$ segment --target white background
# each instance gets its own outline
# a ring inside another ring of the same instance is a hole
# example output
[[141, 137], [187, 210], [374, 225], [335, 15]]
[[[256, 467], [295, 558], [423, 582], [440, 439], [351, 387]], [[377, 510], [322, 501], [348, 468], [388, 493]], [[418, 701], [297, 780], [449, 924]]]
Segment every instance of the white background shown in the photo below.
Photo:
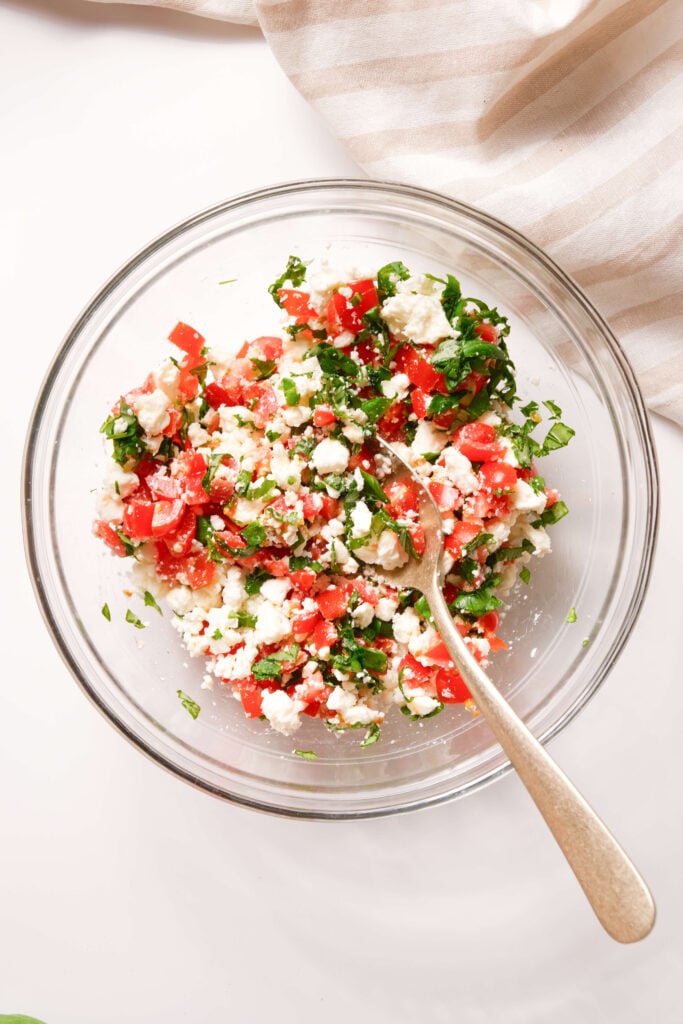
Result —
[[663, 519], [653, 579], [640, 620], [618, 665], [591, 704], [550, 749], [616, 832], [651, 884], [660, 909], [653, 936], [637, 947], [619, 947], [602, 932], [519, 783], [511, 777], [459, 803], [403, 817], [337, 825], [280, 820], [222, 804], [167, 775], [124, 742], [84, 699], [51, 645], [34, 602], [20, 546], [19, 463], [31, 404], [52, 354], [81, 307], [109, 274], [152, 237], [186, 215], [237, 192], [297, 177], [359, 174], [325, 127], [289, 84], [258, 32], [155, 10], [89, 5], [78, 0], [0, 0], [0, 335], [4, 356], [2, 399], [2, 672], [0, 736], [0, 1013], [30, 1013], [51, 1024], [154, 1024], [279, 1021], [288, 1024], [358, 1021], [481, 1024], [677, 1024], [681, 1019], [683, 825], [681, 819], [683, 681], [681, 677], [681, 433], [667, 423], [655, 421], [663, 485]]

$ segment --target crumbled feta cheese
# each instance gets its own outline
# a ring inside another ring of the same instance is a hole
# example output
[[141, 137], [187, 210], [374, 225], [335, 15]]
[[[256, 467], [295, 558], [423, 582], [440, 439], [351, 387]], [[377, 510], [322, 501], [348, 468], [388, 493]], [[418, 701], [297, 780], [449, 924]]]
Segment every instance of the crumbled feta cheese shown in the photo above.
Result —
[[276, 443], [273, 448], [270, 471], [278, 486], [282, 489], [301, 485], [301, 475], [305, 466], [304, 462], [296, 456], [291, 459], [282, 444]]
[[413, 453], [421, 455], [432, 452], [441, 452], [447, 444], [449, 439], [447, 433], [438, 429], [430, 421], [422, 420], [418, 426], [411, 447]]
[[345, 437], [346, 437], [354, 444], [362, 444], [364, 439], [364, 433], [360, 425], [353, 423], [349, 423], [344, 426], [342, 431]]
[[301, 725], [300, 713], [307, 707], [303, 701], [289, 697], [283, 690], [276, 690], [272, 692], [264, 691], [262, 701], [262, 712], [273, 728], [277, 731], [287, 736], [292, 735]]
[[396, 291], [399, 293], [414, 293], [422, 295], [435, 296], [440, 296], [443, 291], [443, 284], [423, 274], [419, 274], [396, 282]]
[[452, 445], [443, 452], [439, 461], [446, 471], [446, 479], [459, 489], [463, 494], [467, 495], [476, 492], [479, 488], [479, 482], [477, 476], [473, 473], [471, 461]]
[[314, 450], [311, 457], [311, 461], [314, 467], [320, 475], [343, 472], [347, 467], [349, 459], [349, 451], [344, 444], [336, 440], [324, 438]]
[[367, 504], [363, 501], [359, 501], [351, 511], [351, 519], [353, 524], [352, 533], [352, 538], [359, 538], [365, 536], [370, 532], [372, 521], [372, 514]]
[[513, 507], [522, 512], [532, 512], [540, 514], [545, 509], [547, 498], [543, 491], [538, 493], [524, 480], [518, 479], [512, 494], [512, 501]]
[[352, 344], [355, 340], [355, 336], [352, 332], [344, 331], [334, 338], [333, 344], [335, 348], [340, 349], [345, 348]]
[[392, 598], [383, 597], [385, 598], [380, 598], [375, 608], [375, 616], [382, 621], [387, 622], [391, 621], [398, 607], [398, 602]]
[[352, 617], [355, 624], [361, 628], [365, 628], [370, 625], [374, 617], [374, 610], [372, 605], [367, 602], [361, 602], [352, 612]]
[[135, 399], [135, 410], [138, 422], [146, 434], [150, 436], [156, 436], [162, 433], [171, 420], [168, 411], [169, 399], [165, 392], [157, 388], [149, 394], [143, 394]]
[[276, 605], [282, 604], [292, 587], [292, 581], [288, 578], [272, 578], [264, 582], [261, 587], [261, 595], [269, 601]]
[[423, 295], [408, 293], [398, 293], [385, 301], [382, 307], [382, 316], [392, 333], [398, 337], [412, 340], [418, 344], [433, 345], [445, 338], [453, 336], [453, 329], [445, 315], [439, 297], [432, 295]]
[[180, 370], [170, 359], [165, 361], [155, 374], [155, 381], [158, 389], [165, 393], [169, 401], [175, 401], [177, 395]]
[[421, 619], [413, 608], [409, 607], [402, 612], [395, 614], [392, 620], [394, 635], [395, 639], [400, 643], [408, 644], [411, 639], [420, 635], [421, 631]]
[[209, 440], [211, 435], [197, 422], [194, 422], [188, 425], [187, 435], [193, 447], [196, 448], [206, 445]]
[[293, 406], [281, 410], [281, 415], [286, 424], [293, 427], [297, 427], [308, 421], [312, 415], [312, 410], [306, 406]]
[[382, 391], [385, 397], [397, 400], [403, 400], [408, 393], [410, 382], [408, 376], [403, 373], [398, 373], [388, 380], [382, 381], [381, 386]]

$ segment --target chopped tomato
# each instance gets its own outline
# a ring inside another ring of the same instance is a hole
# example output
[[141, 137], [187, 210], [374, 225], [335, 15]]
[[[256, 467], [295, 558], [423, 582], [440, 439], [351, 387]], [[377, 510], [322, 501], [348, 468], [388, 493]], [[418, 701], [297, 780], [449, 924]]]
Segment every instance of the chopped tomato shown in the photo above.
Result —
[[337, 419], [331, 407], [323, 404], [315, 407], [313, 415], [313, 422], [315, 427], [322, 427], [331, 425], [336, 423]]
[[505, 491], [513, 489], [517, 482], [517, 475], [514, 467], [505, 462], [496, 461], [494, 462], [485, 462], [480, 468], [478, 476], [479, 476], [480, 485], [487, 490], [496, 491], [500, 490]]
[[416, 351], [412, 346], [404, 345], [398, 351], [395, 358], [397, 369], [401, 372], [406, 374], [413, 385], [422, 391], [428, 394], [435, 392], [447, 395], [449, 391], [445, 377], [442, 373], [436, 371], [430, 362]]
[[322, 517], [328, 521], [338, 516], [341, 506], [340, 501], [329, 496], [323, 493], [322, 498], [323, 503], [321, 513]]
[[453, 665], [452, 659], [444, 642], [439, 638], [438, 642], [431, 648], [425, 652], [424, 657], [437, 664], [448, 667]]
[[357, 453], [351, 454], [348, 465], [348, 470], [352, 473], [357, 467], [369, 472], [374, 465], [373, 457], [364, 443]]
[[461, 507], [462, 503], [462, 496], [459, 490], [453, 485], [449, 483], [431, 482], [429, 488], [431, 494], [440, 511], [452, 511]]
[[439, 700], [443, 703], [462, 703], [471, 699], [471, 695], [463, 679], [455, 668], [440, 668], [436, 674], [435, 683]]
[[312, 319], [317, 319], [318, 315], [316, 311], [310, 304], [310, 295], [303, 291], [296, 289], [286, 289], [282, 288], [278, 290], [278, 295], [285, 311], [291, 316], [297, 318], [302, 318], [302, 322], [307, 322]]
[[162, 432], [165, 436], [172, 437], [178, 432], [182, 424], [183, 417], [182, 412], [178, 409], [168, 408], [169, 422]]
[[318, 493], [309, 493], [302, 496], [303, 514], [305, 521], [311, 521], [322, 512], [323, 506], [323, 502], [322, 495]]
[[192, 356], [199, 357], [205, 344], [205, 339], [192, 327], [180, 321], [173, 329], [168, 337], [171, 342], [179, 348]]
[[378, 431], [383, 438], [388, 441], [398, 441], [403, 439], [405, 435], [405, 429], [408, 417], [408, 410], [403, 402], [394, 402], [378, 421], [377, 426]]
[[176, 530], [181, 522], [185, 509], [185, 503], [179, 499], [161, 499], [154, 502], [151, 523], [151, 536], [156, 537], [162, 537]]
[[426, 547], [426, 535], [423, 527], [419, 524], [409, 528], [408, 532], [410, 536], [416, 555], [420, 557], [424, 554]]
[[249, 347], [249, 354], [250, 358], [260, 358], [266, 361], [275, 360], [279, 359], [283, 351], [283, 343], [280, 337], [263, 336], [255, 339]]
[[[292, 620], [292, 630], [293, 634], [296, 639], [302, 639], [312, 634], [318, 624], [323, 624], [323, 620], [316, 610], [311, 612], [305, 612], [294, 616]], [[335, 631], [335, 639], [336, 637], [336, 629]]]
[[419, 388], [414, 388], [411, 393], [411, 402], [413, 410], [419, 419], [423, 419], [427, 414], [431, 398], [429, 394]]
[[479, 533], [483, 532], [483, 522], [478, 519], [456, 521], [452, 532], [446, 537], [444, 545], [445, 550], [458, 560], [463, 557], [462, 551], [464, 547], [472, 541]]
[[263, 429], [278, 410], [278, 400], [273, 386], [265, 382], [254, 382], [246, 385], [243, 390], [243, 401], [247, 408], [251, 410], [255, 424]]
[[312, 644], [319, 650], [322, 648], [331, 647], [336, 643], [338, 636], [337, 630], [333, 622], [320, 620], [316, 625], [313, 631]]
[[374, 344], [370, 341], [363, 341], [356, 344], [354, 350], [361, 361], [364, 365], [376, 366], [380, 363], [381, 357], [379, 352]]
[[204, 393], [204, 397], [211, 408], [218, 409], [222, 406], [231, 406], [240, 405], [242, 400], [242, 382], [235, 382], [232, 386], [228, 387], [216, 382], [212, 382], [206, 386]]
[[163, 542], [157, 542], [155, 550], [156, 569], [159, 576], [170, 581], [175, 581], [180, 576], [184, 576], [192, 589], [199, 589], [212, 581], [215, 573], [215, 567], [204, 551], [184, 557], [175, 557]]
[[331, 336], [335, 337], [344, 332], [349, 332], [355, 335], [363, 329], [363, 315], [378, 304], [378, 297], [373, 280], [367, 279], [348, 284], [352, 293], [349, 299], [338, 291], [334, 293], [327, 306], [326, 313], [328, 324], [328, 330]]
[[316, 596], [315, 600], [321, 613], [326, 620], [333, 620], [343, 616], [347, 613], [350, 593], [350, 587], [347, 585], [331, 586], [326, 590]]
[[232, 681], [232, 685], [233, 691], [237, 693], [241, 701], [246, 717], [251, 718], [259, 718], [262, 714], [262, 703], [263, 695], [266, 690], [258, 687], [251, 676], [246, 678]]
[[505, 517], [510, 512], [510, 500], [505, 494], [499, 495], [483, 490], [481, 490], [475, 494], [470, 496], [467, 500], [466, 506], [470, 515], [482, 518], [498, 518]]
[[125, 557], [127, 553], [126, 549], [115, 531], [110, 524], [100, 520], [95, 522], [93, 529], [94, 534], [106, 544], [115, 554], [121, 557]]
[[311, 568], [304, 568], [290, 573], [290, 578], [295, 588], [302, 593], [306, 594], [309, 593], [316, 579], [316, 574]]
[[352, 589], [360, 595], [362, 601], [374, 606], [378, 605], [379, 597], [379, 591], [369, 582], [360, 576], [353, 580]]
[[388, 509], [390, 516], [401, 519], [410, 514], [417, 514], [419, 510], [419, 494], [416, 486], [411, 483], [391, 481], [383, 487], [389, 501]]
[[398, 669], [400, 682], [404, 682], [411, 687], [424, 687], [430, 685], [433, 673], [433, 669], [420, 663], [412, 654], [406, 654], [399, 664]]
[[196, 515], [192, 509], [188, 507], [184, 511], [183, 515], [176, 529], [164, 537], [163, 541], [170, 553], [176, 557], [183, 557], [189, 554], [196, 534]]
[[494, 427], [488, 424], [475, 421], [464, 425], [457, 430], [454, 437], [454, 442], [457, 448], [469, 459], [474, 462], [484, 462], [498, 459], [504, 452], [503, 446], [498, 442]]
[[126, 503], [123, 516], [123, 531], [131, 540], [143, 540], [152, 538], [152, 519], [154, 511], [154, 502], [133, 499]]
[[494, 344], [498, 343], [498, 334], [493, 324], [481, 322], [474, 329], [474, 333], [483, 341], [487, 343]]
[[146, 477], [146, 482], [152, 499], [155, 500], [162, 498], [172, 499], [178, 497], [180, 492], [179, 484], [177, 479], [168, 475], [165, 471], [165, 467], [158, 467], [154, 473], [150, 474]]
[[493, 610], [478, 619], [478, 625], [486, 634], [491, 633], [495, 633], [499, 624], [499, 616], [497, 611]]
[[199, 452], [187, 451], [179, 454], [176, 460], [176, 476], [182, 496], [188, 505], [198, 505], [207, 502], [209, 496], [203, 487], [203, 479], [207, 471], [207, 465], [203, 456]]
[[550, 508], [559, 499], [560, 495], [556, 489], [550, 488], [545, 488], [544, 492], [546, 496], [546, 508]]

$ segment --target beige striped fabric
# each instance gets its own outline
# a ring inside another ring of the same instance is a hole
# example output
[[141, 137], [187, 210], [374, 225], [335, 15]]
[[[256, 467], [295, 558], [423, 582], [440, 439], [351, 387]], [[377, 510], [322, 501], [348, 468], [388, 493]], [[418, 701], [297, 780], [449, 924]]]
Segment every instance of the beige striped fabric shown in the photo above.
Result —
[[676, 0], [510, 0], [498, 4], [481, 0], [257, 0], [250, 12], [244, 0], [160, 0], [171, 6], [243, 21], [256, 17], [276, 56], [295, 86], [320, 112], [353, 157], [370, 176], [408, 182], [440, 190], [505, 220], [543, 247], [579, 282], [611, 325], [628, 354], [650, 407], [683, 425], [683, 307], [681, 229], [683, 218], [682, 30], [683, 6]]

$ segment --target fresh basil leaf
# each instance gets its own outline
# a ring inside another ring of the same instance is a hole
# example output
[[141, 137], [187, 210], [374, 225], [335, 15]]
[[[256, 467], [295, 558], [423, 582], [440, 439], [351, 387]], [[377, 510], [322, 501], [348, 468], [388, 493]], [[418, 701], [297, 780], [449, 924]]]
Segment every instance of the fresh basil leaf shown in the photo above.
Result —
[[360, 471], [364, 482], [363, 493], [376, 501], [383, 503], [388, 503], [389, 499], [381, 485], [375, 476], [361, 469]]
[[448, 274], [444, 289], [441, 296], [441, 301], [444, 312], [448, 320], [451, 321], [457, 310], [458, 303], [460, 302], [462, 294], [459, 281], [452, 275]]
[[387, 297], [395, 295], [397, 282], [401, 280], [407, 280], [410, 276], [410, 272], [406, 266], [400, 261], [396, 261], [385, 265], [377, 272], [377, 292], [380, 305], [384, 302]]
[[107, 603], [102, 606], [101, 613], [105, 619], [109, 622], [111, 622], [111, 613], [109, 607]]
[[246, 577], [245, 584], [245, 590], [248, 596], [252, 596], [260, 592], [262, 584], [268, 580], [273, 578], [272, 574], [261, 568], [256, 568]]
[[125, 615], [125, 621], [131, 624], [138, 629], [144, 629], [145, 627], [144, 623], [128, 608]]
[[341, 351], [326, 343], [319, 343], [307, 351], [304, 358], [316, 357], [324, 373], [343, 376], [357, 376], [360, 372], [360, 367], [355, 361]]
[[547, 400], [542, 403], [551, 413], [551, 419], [556, 420], [560, 420], [562, 416], [562, 411], [557, 404], [550, 400]]
[[159, 615], [163, 615], [162, 610], [156, 601], [154, 597], [149, 591], [144, 591], [144, 602], [145, 606], [154, 608], [158, 613]]
[[305, 760], [312, 761], [317, 760], [318, 756], [314, 751], [307, 750], [303, 750], [295, 749], [294, 753]]
[[272, 376], [276, 369], [277, 364], [275, 360], [263, 360], [256, 358], [252, 358], [251, 361], [256, 371], [255, 380], [259, 381], [267, 379]]
[[557, 420], [550, 429], [543, 443], [543, 454], [547, 454], [551, 451], [565, 447], [575, 435], [575, 430]]
[[359, 745], [362, 747], [367, 747], [373, 745], [379, 741], [381, 737], [381, 732], [380, 727], [377, 722], [372, 722], [369, 727], [364, 738]]
[[367, 417], [369, 423], [374, 424], [385, 414], [392, 404], [392, 400], [388, 398], [376, 397], [362, 402], [360, 407]]
[[520, 570], [519, 575], [520, 578], [525, 585], [529, 584], [531, 577], [531, 572], [527, 566], [523, 566]]
[[230, 612], [228, 617], [236, 620], [237, 628], [253, 628], [257, 625], [258, 617], [243, 611], [237, 611], [235, 612]]
[[568, 514], [569, 510], [566, 504], [562, 501], [558, 500], [551, 506], [544, 511], [539, 519], [532, 524], [535, 527], [553, 525]]
[[253, 521], [242, 530], [242, 536], [250, 547], [262, 547], [266, 539], [267, 534], [265, 528], [257, 521]]
[[280, 381], [280, 386], [288, 406], [295, 406], [299, 404], [300, 400], [300, 394], [293, 380], [286, 378]]
[[569, 611], [566, 617], [566, 622], [573, 625], [577, 620], [577, 615], [576, 610], [573, 606]]
[[201, 708], [191, 697], [179, 689], [176, 691], [177, 696], [180, 700], [182, 705], [192, 718], [196, 720], [200, 714]]
[[281, 275], [268, 287], [268, 291], [278, 306], [282, 308], [282, 304], [278, 292], [288, 281], [295, 288], [299, 288], [305, 279], [308, 264], [301, 261], [298, 257], [290, 255], [285, 269]]

